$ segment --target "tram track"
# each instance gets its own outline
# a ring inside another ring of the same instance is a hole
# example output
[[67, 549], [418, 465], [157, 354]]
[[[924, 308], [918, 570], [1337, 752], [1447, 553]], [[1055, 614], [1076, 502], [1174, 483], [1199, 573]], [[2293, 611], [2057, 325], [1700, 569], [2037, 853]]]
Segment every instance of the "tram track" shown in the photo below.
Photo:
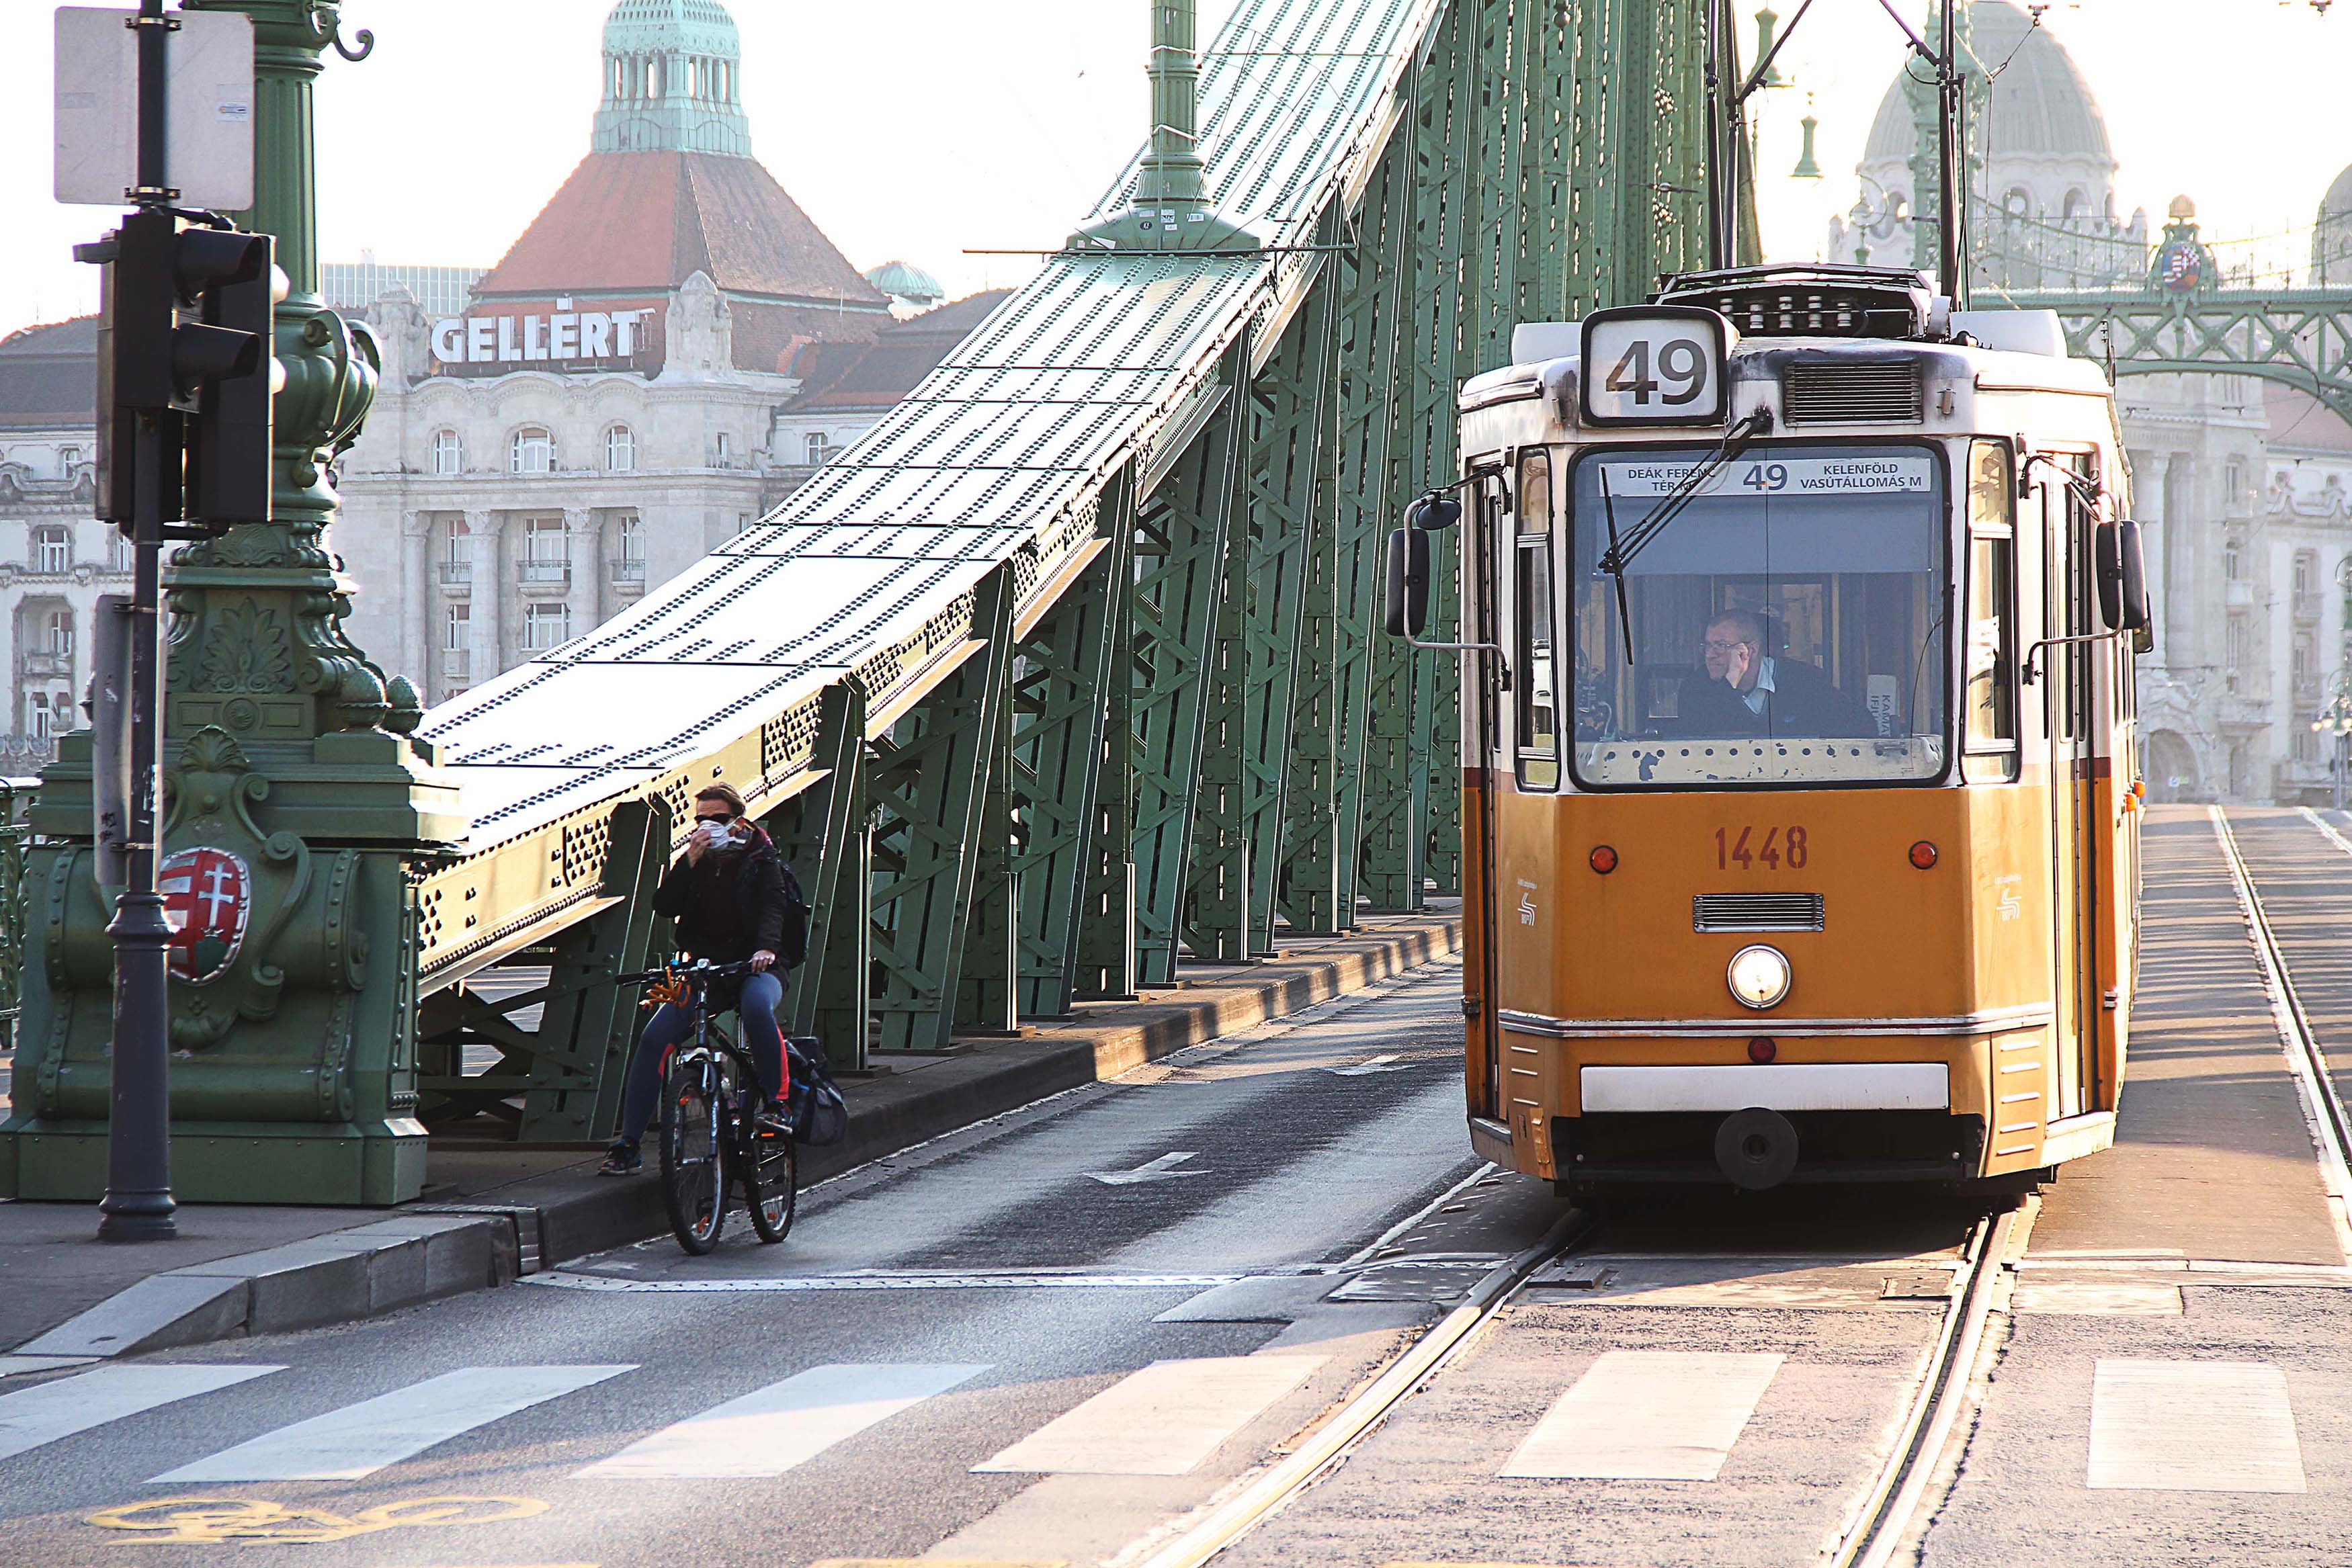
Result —
[[[2029, 1199], [2019, 1207], [1979, 1218], [1961, 1244], [1949, 1300], [1885, 1454], [1849, 1509], [1834, 1542], [1817, 1559], [1823, 1568], [1886, 1568], [1927, 1522], [1972, 1424], [1980, 1376], [1998, 1341], [1991, 1330], [2007, 1303], [2012, 1269], [2024, 1249], [2038, 1200]], [[1542, 1240], [1493, 1269], [1453, 1312], [1433, 1326], [1286, 1457], [1133, 1563], [1135, 1568], [1203, 1568], [1267, 1520], [1332, 1475], [1402, 1406], [1432, 1385], [1518, 1302], [1548, 1268], [1591, 1249], [1608, 1232], [1595, 1216], [1579, 1209], [1564, 1217]]]
[[[2208, 807], [2272, 1009], [2273, 1020], [2299, 1092], [2347, 1260], [2352, 1262], [2352, 1119], [2338, 1093], [2326, 1051], [2293, 975], [2285, 949], [2263, 904], [2259, 886], [2222, 807]], [[2313, 815], [2312, 823], [2338, 847], [2352, 852], [2340, 833]]]

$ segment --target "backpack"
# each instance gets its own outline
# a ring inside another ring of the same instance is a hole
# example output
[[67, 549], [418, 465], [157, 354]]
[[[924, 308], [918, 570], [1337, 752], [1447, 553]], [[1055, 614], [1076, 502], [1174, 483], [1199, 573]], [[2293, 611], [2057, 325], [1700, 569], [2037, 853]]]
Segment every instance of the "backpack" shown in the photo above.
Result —
[[825, 1066], [821, 1042], [814, 1038], [803, 1037], [787, 1040], [790, 1079], [789, 1106], [796, 1143], [823, 1147], [837, 1143], [845, 1135], [849, 1113], [845, 1100]]
[[782, 862], [782, 870], [784, 906], [778, 957], [790, 967], [796, 969], [805, 963], [812, 918], [810, 907], [790, 863]]

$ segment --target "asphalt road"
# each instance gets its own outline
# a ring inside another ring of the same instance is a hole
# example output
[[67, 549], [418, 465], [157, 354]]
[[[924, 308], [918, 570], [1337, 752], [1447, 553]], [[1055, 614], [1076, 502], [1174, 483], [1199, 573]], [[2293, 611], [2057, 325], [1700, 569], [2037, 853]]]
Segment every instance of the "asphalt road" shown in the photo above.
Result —
[[[0, 1532], [9, 1562], [114, 1564], [135, 1540], [142, 1563], [216, 1562], [247, 1552], [330, 1564], [807, 1563], [914, 1557], [1099, 1562], [1198, 1505], [1340, 1398], [1494, 1257], [1525, 1246], [1558, 1218], [1549, 1190], [1478, 1173], [1462, 1132], [1457, 965], [1449, 962], [957, 1134], [809, 1191], [789, 1241], [761, 1248], [738, 1213], [719, 1253], [689, 1260], [665, 1239], [487, 1292], [337, 1330], [244, 1341], [67, 1376], [0, 1383]], [[1450, 1268], [1397, 1269], [1415, 1258], [1456, 1254]], [[1387, 1234], [1459, 1186], [1422, 1224]], [[1350, 1280], [1364, 1301], [1321, 1301]]]

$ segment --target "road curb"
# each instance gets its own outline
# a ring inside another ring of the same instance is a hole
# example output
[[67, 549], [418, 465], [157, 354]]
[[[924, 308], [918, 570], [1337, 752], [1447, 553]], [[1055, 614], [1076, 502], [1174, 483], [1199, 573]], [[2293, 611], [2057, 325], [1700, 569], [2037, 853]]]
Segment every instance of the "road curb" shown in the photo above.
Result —
[[[362, 1320], [412, 1305], [500, 1285], [571, 1260], [662, 1234], [667, 1224], [657, 1185], [650, 1180], [592, 1180], [572, 1170], [496, 1188], [497, 1202], [417, 1204], [368, 1224], [249, 1253], [187, 1266], [142, 1280], [10, 1352], [10, 1357], [109, 1358]], [[1268, 966], [1257, 975], [1156, 997], [1146, 1019], [1069, 1025], [927, 1066], [920, 1072], [855, 1082], [845, 1088], [852, 1113], [842, 1143], [803, 1155], [803, 1181], [815, 1181], [1045, 1098], [1373, 984], [1460, 949], [1460, 919], [1437, 920]]]

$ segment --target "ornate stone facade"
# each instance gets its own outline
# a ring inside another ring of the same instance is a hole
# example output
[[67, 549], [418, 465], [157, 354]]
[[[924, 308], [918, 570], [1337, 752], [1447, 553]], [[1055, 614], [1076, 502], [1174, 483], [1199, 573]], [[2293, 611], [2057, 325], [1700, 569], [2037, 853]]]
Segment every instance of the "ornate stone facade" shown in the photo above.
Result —
[[28, 778], [55, 757], [55, 737], [85, 722], [79, 707], [89, 675], [89, 643], [97, 599], [104, 592], [131, 592], [130, 555], [117, 530], [92, 518], [95, 497], [95, 317], [25, 329], [0, 343], [0, 675], [5, 675], [6, 713], [0, 716], [0, 774]]

